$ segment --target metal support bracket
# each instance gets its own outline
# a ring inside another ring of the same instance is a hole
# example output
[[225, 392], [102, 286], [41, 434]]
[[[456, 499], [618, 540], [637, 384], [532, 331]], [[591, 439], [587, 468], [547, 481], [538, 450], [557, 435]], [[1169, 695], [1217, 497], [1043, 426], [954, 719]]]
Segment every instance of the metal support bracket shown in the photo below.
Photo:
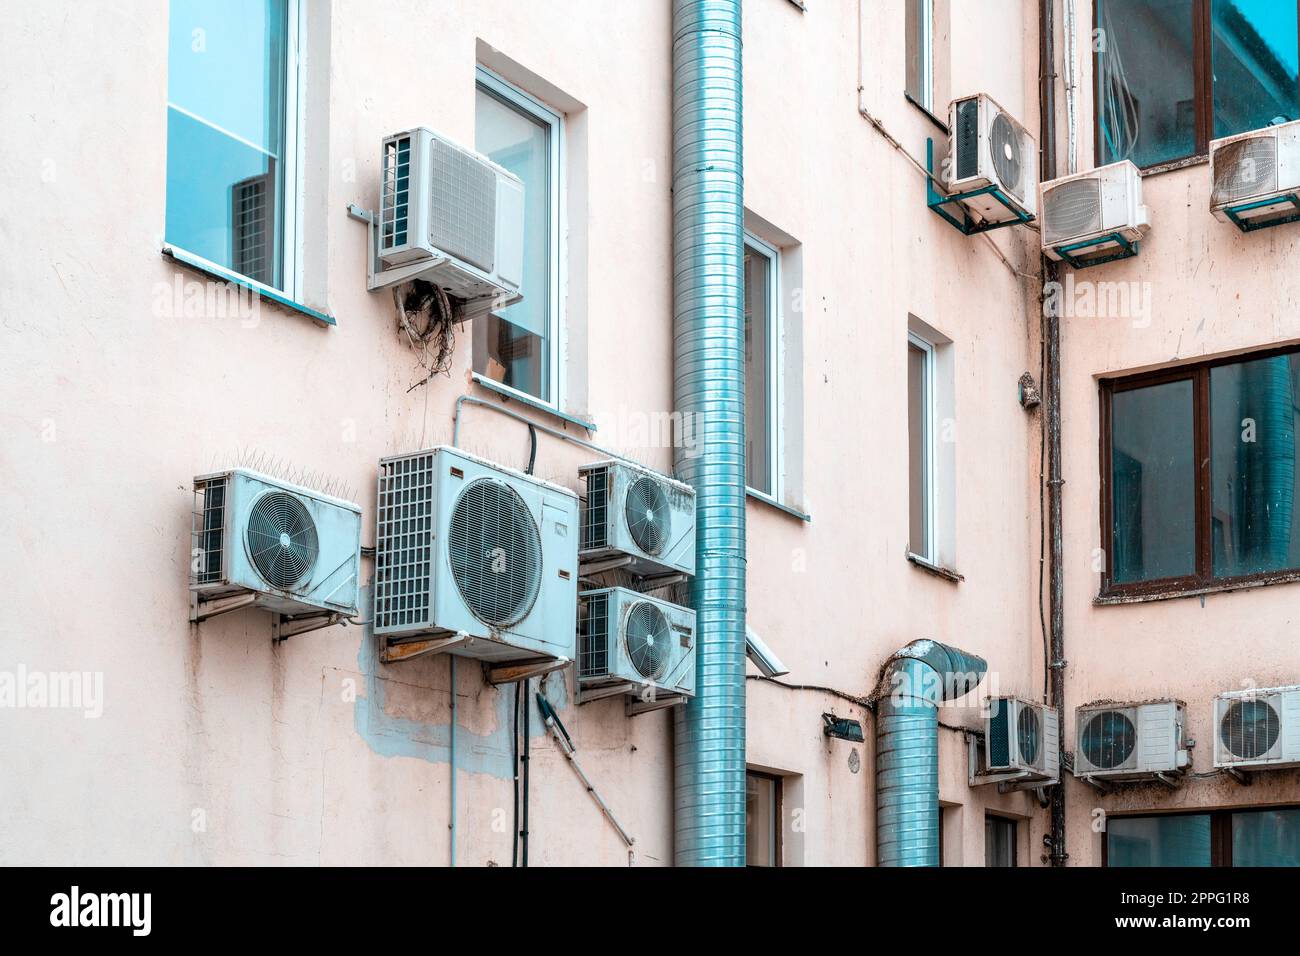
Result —
[[641, 686], [633, 682], [626, 682], [618, 684], [588, 688], [580, 687], [576, 696], [576, 700], [579, 705], [617, 696], [637, 693]]
[[293, 615], [275, 614], [273, 619], [272, 638], [274, 643], [279, 644], [291, 637], [332, 626], [343, 620], [343, 615], [337, 612], [323, 612], [319, 613]]
[[518, 682], [545, 675], [568, 666], [571, 662], [567, 657], [553, 658], [548, 657], [502, 663], [485, 663], [485, 673], [490, 684], [497, 685]]
[[689, 698], [685, 695], [679, 694], [672, 694], [668, 695], [656, 695], [652, 700], [643, 700], [639, 697], [629, 697], [626, 702], [625, 711], [628, 717], [660, 710], [685, 704]]
[[391, 643], [386, 640], [381, 645], [379, 653], [380, 660], [385, 663], [394, 663], [429, 654], [443, 653], [456, 648], [467, 647], [476, 639], [463, 632], [454, 635], [433, 639], [409, 641], [398, 643]]
[[1224, 767], [1224, 772], [1243, 786], [1248, 786], [1252, 785], [1253, 781], [1251, 774], [1247, 771], [1238, 768], [1230, 767]]
[[[1009, 197], [998, 187], [993, 185], [970, 191], [948, 194], [935, 186], [939, 184], [934, 175], [934, 138], [927, 138], [926, 144], [927, 192], [927, 207], [965, 235], [973, 235], [1004, 227], [1027, 224], [1035, 220], [1035, 216], [1017, 208]], [[973, 219], [963, 204], [963, 201], [986, 195], [990, 196], [1006, 208], [1011, 218], [1004, 220], [993, 221]], [[955, 214], [946, 210], [945, 206], [955, 206]]]
[[[1300, 194], [1291, 193], [1285, 195], [1224, 208], [1224, 213], [1241, 232], [1250, 232], [1282, 225], [1300, 220]], [[1276, 218], [1266, 218], [1261, 221], [1240, 215], [1244, 213], [1274, 205], [1279, 205], [1289, 201], [1295, 208], [1295, 212], [1289, 212]]]
[[1154, 774], [1157, 779], [1171, 789], [1179, 789], [1181, 785], [1181, 779], [1171, 777], [1171, 776], [1163, 772]]
[[589, 560], [585, 562], [580, 560], [579, 567], [579, 573], [583, 576], [598, 574], [628, 566], [633, 560], [629, 555], [620, 557]]
[[219, 615], [254, 605], [257, 596], [251, 593], [241, 594], [208, 600], [202, 600], [197, 593], [191, 591], [191, 603], [190, 622], [199, 623]]
[[1104, 794], [1110, 793], [1112, 788], [1102, 781], [1097, 780], [1090, 776], [1085, 776], [1077, 778]]
[[[1139, 241], [1128, 239], [1118, 232], [1114, 232], [1099, 237], [1056, 247], [1052, 250], [1065, 262], [1076, 270], [1080, 270], [1101, 264], [1133, 257], [1139, 255]], [[1076, 254], [1086, 249], [1102, 249], [1112, 246], [1112, 251], [1095, 257], [1085, 258]]]

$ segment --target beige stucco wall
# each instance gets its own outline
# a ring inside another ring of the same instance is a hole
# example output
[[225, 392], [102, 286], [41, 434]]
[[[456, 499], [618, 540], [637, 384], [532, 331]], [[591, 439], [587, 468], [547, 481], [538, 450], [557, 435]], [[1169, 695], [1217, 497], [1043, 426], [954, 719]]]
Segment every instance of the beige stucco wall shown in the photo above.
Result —
[[[200, 278], [163, 258], [167, 3], [137, 2], [16, 8], [0, 84], [0, 175], [7, 184], [0, 278], [0, 560], [12, 599], [0, 622], [0, 667], [103, 672], [103, 717], [58, 710], [0, 711], [0, 861], [75, 863], [444, 863], [449, 859], [449, 661], [438, 658], [381, 666], [362, 627], [334, 627], [272, 647], [268, 617], [246, 610], [193, 627], [186, 621], [191, 478], [258, 450], [351, 484], [364, 511], [363, 543], [373, 544], [375, 460], [449, 439], [457, 395], [492, 396], [467, 382], [470, 334], [461, 335], [454, 373], [408, 393], [419, 368], [396, 334], [389, 296], [364, 291], [364, 227], [346, 217], [346, 204], [375, 205], [380, 137], [419, 124], [473, 142], [475, 62], [484, 62], [566, 113], [565, 409], [606, 422], [671, 410], [670, 55], [668, 3], [312, 1], [307, 65], [304, 277], [307, 303], [338, 316], [335, 329], [264, 303], [255, 321], [186, 314], [172, 290]], [[749, 621], [791, 669], [784, 681], [866, 695], [889, 652], [919, 636], [945, 640], [990, 660], [990, 689], [1037, 698], [1043, 685], [1038, 620], [1037, 419], [1018, 407], [1016, 378], [1038, 367], [1037, 286], [1035, 235], [1019, 229], [968, 240], [924, 208], [924, 179], [858, 112], [864, 106], [916, 157], [937, 129], [902, 93], [902, 5], [811, 2], [806, 14], [785, 0], [745, 0], [746, 207], [786, 251], [786, 331], [803, 389], [786, 421], [806, 524], [757, 500], [749, 504]], [[1109, 267], [1115, 276], [1162, 276], [1150, 329], [1067, 322], [1064, 332], [1069, 701], [1172, 691], [1190, 703], [1193, 735], [1208, 741], [1208, 696], [1249, 676], [1264, 684], [1300, 670], [1285, 635], [1287, 589], [1137, 607], [1093, 609], [1096, 532], [1096, 374], [1298, 337], [1274, 304], [1293, 300], [1285, 231], [1242, 241], [1204, 213], [1204, 167], [1148, 181], [1156, 227], [1139, 261]], [[863, 709], [830, 694], [749, 682], [749, 763], [786, 774], [786, 863], [864, 865], [874, 861], [873, 723]], [[546, 678], [588, 774], [635, 839], [638, 866], [672, 860], [671, 720], [664, 712], [626, 719], [620, 701], [573, 705], [571, 675]], [[953, 539], [960, 584], [908, 564], [905, 342], [910, 314], [952, 340]], [[510, 862], [509, 690], [488, 686], [475, 662], [458, 664], [458, 864]], [[1033, 1], [952, 5], [951, 92], [986, 91], [1035, 127], [1036, 18]], [[626, 865], [624, 850], [549, 740], [532, 738], [531, 863]], [[982, 864], [984, 809], [1021, 817], [1020, 862], [1037, 866], [1044, 814], [1030, 796], [969, 788], [961, 733], [940, 731], [946, 863]], [[528, 434], [516, 423], [471, 406], [461, 426], [464, 446], [515, 468], [526, 463]], [[574, 488], [585, 451], [542, 437], [537, 472]], [[1089, 863], [1091, 795], [1070, 783], [1072, 861]], [[822, 737], [824, 710], [864, 720], [864, 747]], [[592, 436], [667, 470], [672, 449], [631, 447], [609, 428]], [[1232, 786], [1199, 782], [1167, 800], [1242, 800]], [[1025, 27], [990, 37], [983, 26], [992, 13]], [[978, 727], [978, 712], [944, 712], [945, 724]]]

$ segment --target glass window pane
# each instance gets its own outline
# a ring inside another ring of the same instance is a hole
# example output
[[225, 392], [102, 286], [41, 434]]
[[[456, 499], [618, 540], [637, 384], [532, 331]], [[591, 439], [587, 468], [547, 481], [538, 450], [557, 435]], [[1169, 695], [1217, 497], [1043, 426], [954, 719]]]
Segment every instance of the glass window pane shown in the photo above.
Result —
[[1232, 817], [1232, 866], [1300, 867], [1300, 807], [1250, 812], [1234, 813]]
[[1300, 563], [1295, 502], [1297, 491], [1296, 400], [1300, 390], [1300, 356], [1291, 354], [1212, 368], [1210, 373], [1213, 564], [1215, 576], [1235, 576], [1295, 567]]
[[1114, 393], [1112, 403], [1112, 468], [1113, 552], [1111, 556], [1112, 580], [1117, 584], [1190, 575], [1195, 572], [1195, 480], [1192, 381], [1182, 380]]
[[477, 95], [476, 124], [476, 149], [522, 179], [525, 189], [523, 299], [474, 323], [473, 368], [478, 373], [546, 401], [551, 401], [551, 275], [552, 255], [551, 134], [551, 124], [500, 98], [480, 85]]
[[777, 793], [777, 781], [771, 778], [747, 772], [746, 779], [746, 863], [750, 866], [773, 867], [777, 865], [777, 858], [779, 811]]
[[986, 867], [1012, 867], [1016, 866], [1015, 855], [1016, 821], [1005, 818], [986, 815], [985, 844]]
[[768, 255], [746, 246], [744, 261], [744, 319], [746, 398], [747, 478], [748, 487], [770, 494], [774, 493], [772, 476], [770, 351], [771, 331], [771, 279], [772, 261]]
[[281, 269], [283, 221], [287, 0], [173, 0], [170, 4], [166, 239], [170, 243], [268, 285], [283, 288]]
[[1107, 866], [1114, 867], [1171, 866], [1207, 867], [1211, 865], [1211, 817], [1207, 814], [1139, 817], [1112, 817], [1107, 822]]
[[929, 354], [915, 344], [909, 343], [908, 348], [909, 488], [909, 549], [912, 553], [929, 559], [930, 521], [931, 517], [929, 508], [930, 488], [929, 460], [930, 454], [930, 413], [928, 397]]
[[1297, 4], [1280, 0], [1213, 0], [1212, 9], [1214, 96], [1214, 128], [1216, 136], [1226, 136], [1300, 118], [1300, 85], [1297, 67], [1300, 51], [1297, 36]]
[[1196, 147], [1193, 53], [1193, 0], [1098, 0], [1097, 111], [1103, 165], [1126, 158], [1143, 167], [1193, 155]]
[[927, 109], [932, 109], [931, 54], [932, 41], [929, 34], [932, 0], [906, 0], [905, 19], [906, 92]]

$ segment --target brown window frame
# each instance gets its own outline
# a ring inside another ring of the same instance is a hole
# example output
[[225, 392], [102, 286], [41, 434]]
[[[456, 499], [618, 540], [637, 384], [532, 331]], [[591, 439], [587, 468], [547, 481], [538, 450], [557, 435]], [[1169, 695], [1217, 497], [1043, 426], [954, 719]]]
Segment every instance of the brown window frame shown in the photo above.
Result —
[[[985, 818], [986, 834], [989, 821], [995, 820], [1005, 824], [1009, 824], [1011, 832], [1011, 859], [1010, 868], [1016, 868], [1020, 867], [1019, 858], [1019, 842], [1020, 836], [1019, 819], [998, 813], [986, 811]], [[987, 859], [988, 849], [986, 836], [985, 848], [985, 867], [988, 868]]]
[[[1216, 809], [1204, 808], [1155, 813], [1145, 812], [1108, 814], [1108, 819], [1148, 819], [1162, 817], [1195, 816], [1208, 816], [1210, 820], [1210, 868], [1233, 868], [1233, 834], [1232, 823], [1234, 816], [1276, 810], [1300, 809], [1300, 805], [1282, 803], [1275, 804]], [[1109, 827], [1101, 833], [1102, 840], [1101, 867], [1110, 867], [1109, 854]]]
[[746, 775], [773, 782], [773, 835], [774, 845], [773, 862], [770, 868], [780, 868], [784, 867], [783, 858], [783, 849], [784, 827], [783, 810], [784, 796], [783, 791], [784, 777], [777, 774], [746, 767]]
[[[1215, 576], [1213, 572], [1209, 372], [1216, 367], [1245, 363], [1259, 359], [1300, 353], [1300, 346], [1288, 346], [1248, 352], [1152, 372], [1104, 379], [1099, 383], [1100, 401], [1100, 527], [1104, 562], [1101, 574], [1100, 598], [1162, 597], [1275, 583], [1284, 583], [1300, 579], [1300, 567], [1281, 569], [1234, 576]], [[1192, 384], [1193, 461], [1201, 463], [1195, 469], [1196, 487], [1194, 516], [1195, 570], [1191, 575], [1117, 584], [1112, 579], [1114, 544], [1112, 480], [1113, 476], [1112, 401], [1115, 393], [1188, 379]]]
[[[1208, 157], [1210, 141], [1215, 138], [1214, 127], [1212, 0], [1188, 0], [1191, 8], [1192, 24], [1192, 44], [1193, 98], [1195, 113], [1195, 139], [1194, 152], [1189, 155], [1164, 159], [1140, 169], [1155, 171], [1179, 167]], [[1101, 53], [1093, 42], [1093, 120], [1094, 166], [1104, 165], [1099, 109], [1101, 73], [1100, 64]], [[1102, 2], [1093, 0], [1093, 29], [1099, 31]], [[1300, 84], [1298, 84], [1296, 103], [1300, 104]], [[1297, 29], [1297, 44], [1300, 49], [1300, 29]], [[1297, 0], [1298, 19], [1300, 19], [1300, 0]]]

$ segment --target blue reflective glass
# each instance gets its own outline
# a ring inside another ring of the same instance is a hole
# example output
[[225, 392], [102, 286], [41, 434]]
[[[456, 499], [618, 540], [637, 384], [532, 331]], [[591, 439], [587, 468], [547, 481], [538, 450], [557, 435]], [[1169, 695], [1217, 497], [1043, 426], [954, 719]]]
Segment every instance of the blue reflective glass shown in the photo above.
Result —
[[1211, 866], [1211, 817], [1207, 814], [1137, 817], [1133, 818], [1113, 817], [1107, 820], [1107, 865], [1111, 867], [1172, 866], [1205, 867]]
[[166, 240], [171, 244], [268, 285], [283, 288], [282, 254], [288, 0], [172, 0], [170, 5]]
[[1233, 866], [1300, 867], [1300, 808], [1285, 808], [1232, 814], [1232, 842]]
[[1296, 68], [1300, 53], [1297, 35], [1297, 4], [1278, 0], [1214, 0], [1212, 5], [1214, 116], [1214, 134], [1220, 137], [1261, 128], [1271, 124], [1300, 118], [1300, 85]]

